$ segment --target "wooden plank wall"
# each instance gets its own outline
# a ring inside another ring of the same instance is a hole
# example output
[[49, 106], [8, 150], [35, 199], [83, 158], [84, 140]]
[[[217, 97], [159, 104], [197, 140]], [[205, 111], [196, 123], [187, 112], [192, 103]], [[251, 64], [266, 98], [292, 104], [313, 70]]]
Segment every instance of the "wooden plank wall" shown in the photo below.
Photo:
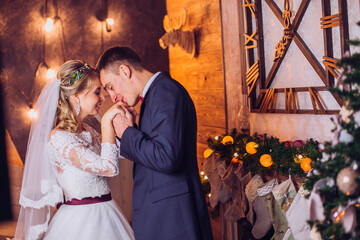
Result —
[[223, 135], [226, 131], [226, 119], [224, 91], [224, 79], [222, 51], [221, 25], [220, 6], [219, 0], [205, 0], [201, 1], [191, 0], [167, 0], [167, 13], [170, 18], [179, 14], [183, 7], [187, 12], [187, 21], [185, 26], [181, 29], [194, 31], [195, 35], [196, 49], [196, 56], [193, 58], [177, 46], [169, 46], [169, 68], [171, 76], [182, 84], [186, 88], [194, 102], [196, 108], [198, 121], [198, 162], [200, 170], [203, 159], [203, 152], [207, 147], [207, 139], [216, 135]]
[[7, 158], [9, 177], [10, 187], [11, 203], [13, 219], [15, 222], [18, 218], [20, 207], [19, 200], [20, 196], [20, 192], [22, 183], [22, 179], [24, 166], [22, 161], [16, 148], [8, 132], [9, 131], [6, 131], [5, 138]]

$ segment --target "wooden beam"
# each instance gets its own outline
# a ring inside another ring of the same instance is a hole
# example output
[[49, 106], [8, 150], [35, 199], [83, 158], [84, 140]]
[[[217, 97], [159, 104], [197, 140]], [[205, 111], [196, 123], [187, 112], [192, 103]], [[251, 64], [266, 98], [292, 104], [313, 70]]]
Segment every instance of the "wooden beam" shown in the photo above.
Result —
[[225, 102], [225, 113], [226, 117], [225, 121], [226, 127], [226, 131], [233, 128], [241, 128], [238, 115], [241, 108], [247, 109], [246, 103], [240, 95], [247, 93], [247, 88], [244, 69], [246, 69], [245, 64], [245, 57], [244, 40], [241, 36], [245, 33], [242, 18], [243, 20], [243, 11], [240, 11], [241, 7], [239, 0], [220, 0], [221, 27], [222, 35], [223, 66], [224, 74]]
[[[332, 28], [323, 28], [324, 48], [324, 54], [325, 56], [333, 58], [333, 47], [332, 32]], [[325, 18], [331, 15], [331, 10], [330, 1], [328, 0], [323, 0], [321, 1], [322, 5], [322, 18], [320, 18], [320, 21]], [[326, 85], [329, 86], [334, 86], [334, 78], [331, 74], [330, 76], [328, 71], [325, 71], [325, 77]]]
[[348, 16], [347, 9], [347, 0], [338, 0], [338, 4], [341, 16], [340, 32], [341, 50], [341, 56], [343, 59], [345, 52], [346, 52], [350, 50], [350, 48], [348, 44], [346, 42], [349, 38]]
[[300, 35], [296, 32], [294, 35], [294, 41], [297, 45], [306, 58], [309, 62], [320, 78], [324, 83], [326, 86], [327, 82], [325, 79], [325, 72], [323, 68], [319, 62], [308, 47], [302, 39]]
[[[318, 94], [315, 90], [310, 87], [309, 86], [309, 90], [310, 96], [312, 100], [312, 103], [315, 99], [317, 105], [319, 108], [321, 112], [325, 113], [325, 110], [321, 103], [319, 99]], [[314, 112], [316, 113], [316, 107], [314, 107]], [[314, 106], [314, 102], [313, 105]]]
[[255, 18], [258, 34], [258, 47], [257, 56], [258, 54], [259, 67], [260, 71], [259, 76], [261, 81], [260, 84], [260, 88], [264, 88], [265, 84], [266, 71], [265, 70], [265, 60], [264, 45], [263, 28], [262, 9], [262, 5], [260, 0], [255, 0], [256, 6], [256, 20]]
[[[333, 114], [335, 115], [339, 113], [339, 110], [325, 110], [324, 112], [317, 110], [316, 113], [314, 113], [314, 110], [300, 110], [299, 108], [295, 114], [328, 114], [326, 115]], [[283, 114], [287, 114], [286, 110], [284, 109], [274, 109], [270, 112], [272, 113]], [[254, 113], [263, 113], [259, 110], [261, 109], [252, 109], [251, 112]]]
[[[306, 92], [308, 91], [308, 87], [294, 87], [296, 88], [291, 88], [293, 92]], [[325, 86], [318, 86], [316, 87], [317, 86], [311, 88], [317, 91], [329, 91], [329, 88]], [[285, 89], [283, 88], [274, 88], [275, 93], [285, 92]], [[268, 90], [266, 89], [261, 89], [260, 92], [262, 93], [264, 93]]]

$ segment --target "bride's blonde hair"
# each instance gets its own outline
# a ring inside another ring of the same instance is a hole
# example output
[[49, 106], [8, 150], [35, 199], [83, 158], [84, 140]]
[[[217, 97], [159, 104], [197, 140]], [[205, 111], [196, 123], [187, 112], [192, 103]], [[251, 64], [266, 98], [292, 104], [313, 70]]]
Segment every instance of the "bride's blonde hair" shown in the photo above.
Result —
[[77, 133], [79, 129], [78, 123], [75, 117], [74, 110], [70, 103], [69, 98], [72, 95], [83, 92], [83, 91], [87, 91], [94, 81], [97, 81], [99, 77], [98, 71], [92, 68], [87, 64], [77, 60], [72, 60], [64, 63], [60, 68], [57, 74], [57, 77], [60, 81], [60, 88], [59, 99], [54, 123], [57, 128], [73, 133]]

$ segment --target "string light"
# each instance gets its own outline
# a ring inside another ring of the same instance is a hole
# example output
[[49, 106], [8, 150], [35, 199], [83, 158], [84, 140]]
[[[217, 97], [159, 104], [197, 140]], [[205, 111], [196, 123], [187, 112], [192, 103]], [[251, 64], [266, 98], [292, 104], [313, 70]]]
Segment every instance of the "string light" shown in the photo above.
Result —
[[208, 176], [203, 176], [205, 177], [203, 178], [207, 180], [208, 178]]
[[203, 175], [205, 174], [204, 171], [201, 171], [200, 174]]
[[105, 20], [106, 24], [106, 28], [107, 32], [110, 32], [111, 31], [111, 27], [114, 23], [114, 19], [112, 18], [108, 18]]
[[211, 197], [211, 193], [209, 193], [208, 195], [209, 199]]
[[51, 31], [53, 27], [54, 20], [50, 18], [47, 18], [47, 20], [45, 26], [45, 30], [47, 31]]
[[217, 136], [215, 136], [215, 140], [218, 140], [220, 138]]
[[29, 115], [32, 119], [36, 117], [37, 115], [34, 109], [30, 106]]
[[51, 79], [55, 77], [55, 71], [51, 69], [48, 69], [47, 73], [46, 77], [47, 75], [47, 78]]

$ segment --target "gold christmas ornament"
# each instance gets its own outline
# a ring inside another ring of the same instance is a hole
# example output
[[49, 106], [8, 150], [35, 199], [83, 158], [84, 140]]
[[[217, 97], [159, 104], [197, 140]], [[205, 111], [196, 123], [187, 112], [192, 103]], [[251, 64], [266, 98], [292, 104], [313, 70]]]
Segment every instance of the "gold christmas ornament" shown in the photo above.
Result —
[[222, 140], [222, 144], [224, 144], [224, 145], [230, 142], [231, 142], [232, 145], [234, 142], [233, 138], [230, 136], [225, 136]]
[[246, 152], [250, 154], [255, 154], [257, 151], [257, 149], [255, 149], [259, 146], [254, 142], [250, 142], [246, 144]]
[[266, 167], [270, 167], [273, 163], [271, 156], [268, 154], [263, 154], [260, 158], [260, 162], [262, 166]]
[[356, 184], [356, 179], [359, 175], [359, 172], [350, 167], [345, 167], [347, 168], [342, 169], [338, 174], [336, 181], [338, 187], [341, 192], [347, 195], [347, 196], [352, 195], [358, 191], [359, 189], [359, 187], [357, 183]]
[[301, 161], [301, 165], [300, 165], [303, 171], [307, 172], [311, 170], [312, 168], [310, 164], [310, 162], [311, 162], [313, 161], [309, 158], [303, 158]]
[[210, 149], [206, 149], [203, 154], [204, 158], [208, 158], [214, 151], [215, 150]]

